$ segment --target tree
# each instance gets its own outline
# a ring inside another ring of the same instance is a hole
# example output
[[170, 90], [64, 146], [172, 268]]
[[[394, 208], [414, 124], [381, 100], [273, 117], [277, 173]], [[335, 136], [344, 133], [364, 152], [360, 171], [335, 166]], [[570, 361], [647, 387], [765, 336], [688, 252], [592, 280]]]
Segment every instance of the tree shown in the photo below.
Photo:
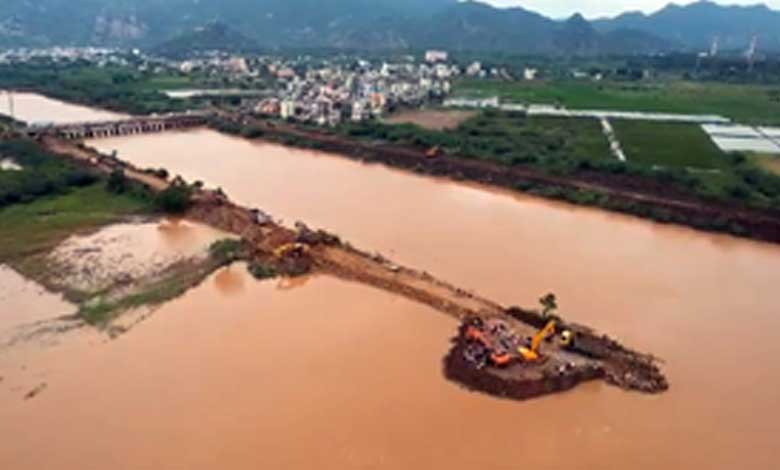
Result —
[[120, 169], [115, 169], [110, 175], [106, 183], [106, 190], [112, 193], [121, 194], [125, 192], [127, 188], [127, 183], [124, 171]]
[[543, 308], [542, 315], [545, 317], [547, 317], [555, 312], [558, 308], [556, 296], [553, 293], [549, 293], [543, 297], [539, 299], [539, 301]]
[[191, 192], [190, 188], [185, 186], [172, 185], [158, 194], [155, 200], [158, 208], [165, 213], [184, 213], [189, 207], [191, 202], [190, 200]]

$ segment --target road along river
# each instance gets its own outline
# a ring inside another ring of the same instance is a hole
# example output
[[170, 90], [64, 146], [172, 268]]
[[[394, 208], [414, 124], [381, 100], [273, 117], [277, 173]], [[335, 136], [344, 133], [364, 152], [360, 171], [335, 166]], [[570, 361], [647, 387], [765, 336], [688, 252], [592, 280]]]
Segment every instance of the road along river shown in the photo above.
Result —
[[541, 294], [552, 290], [560, 297], [564, 316], [614, 334], [636, 347], [662, 355], [672, 388], [660, 396], [644, 396], [593, 383], [563, 394], [519, 404], [466, 392], [442, 379], [439, 365], [456, 322], [425, 307], [375, 290], [320, 276], [296, 285], [252, 282], [239, 265], [219, 273], [118, 340], [97, 346], [81, 342], [36, 356], [27, 367], [57, 362], [57, 372], [44, 393], [29, 401], [0, 398], [0, 422], [14, 430], [0, 447], [0, 464], [9, 468], [38, 468], [58, 461], [58, 468], [147, 468], [400, 468], [678, 468], [771, 468], [779, 455], [774, 442], [780, 426], [773, 418], [780, 410], [777, 394], [780, 378], [776, 284], [780, 281], [780, 249], [776, 246], [659, 225], [632, 218], [364, 165], [336, 156], [246, 141], [205, 130], [90, 142], [140, 166], [164, 167], [187, 178], [222, 187], [238, 203], [260, 207], [292, 223], [297, 218], [340, 234], [361, 248], [375, 250], [503, 303], [533, 304]]

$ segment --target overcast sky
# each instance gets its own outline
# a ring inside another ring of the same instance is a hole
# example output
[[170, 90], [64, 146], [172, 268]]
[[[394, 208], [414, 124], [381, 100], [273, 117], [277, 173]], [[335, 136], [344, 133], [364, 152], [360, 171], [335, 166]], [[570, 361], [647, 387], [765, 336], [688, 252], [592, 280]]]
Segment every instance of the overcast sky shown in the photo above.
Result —
[[[641, 10], [649, 13], [657, 10], [668, 4], [671, 0], [635, 0], [631, 1], [619, 0], [482, 0], [497, 6], [519, 6], [557, 18], [567, 17], [578, 11], [588, 18], [604, 16], [613, 16], [620, 12]], [[780, 10], [780, 0], [768, 0], [764, 2], [757, 0], [715, 0], [721, 4], [731, 4], [750, 5], [758, 3], [765, 3], [774, 9]], [[693, 2], [684, 0], [677, 0], [673, 3], [683, 4]]]

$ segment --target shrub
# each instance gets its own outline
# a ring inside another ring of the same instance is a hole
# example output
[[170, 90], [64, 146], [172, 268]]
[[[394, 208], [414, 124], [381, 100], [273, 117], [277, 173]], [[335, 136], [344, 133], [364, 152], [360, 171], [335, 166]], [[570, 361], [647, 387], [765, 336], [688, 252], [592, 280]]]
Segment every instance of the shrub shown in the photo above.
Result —
[[106, 183], [106, 191], [116, 194], [121, 194], [126, 192], [128, 183], [125, 175], [123, 170], [119, 169], [112, 171]]
[[248, 270], [256, 279], [261, 280], [272, 278], [278, 276], [277, 271], [271, 266], [260, 263], [255, 262], [248, 265]]
[[157, 195], [155, 199], [155, 203], [158, 209], [163, 212], [176, 214], [185, 212], [190, 206], [191, 189], [186, 186], [176, 185], [172, 185]]

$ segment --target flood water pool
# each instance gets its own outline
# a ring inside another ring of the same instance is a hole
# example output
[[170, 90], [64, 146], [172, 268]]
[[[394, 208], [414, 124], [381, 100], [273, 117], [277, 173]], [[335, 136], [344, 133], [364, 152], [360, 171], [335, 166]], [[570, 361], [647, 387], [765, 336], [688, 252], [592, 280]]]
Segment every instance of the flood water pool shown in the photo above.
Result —
[[57, 463], [58, 468], [183, 468], [469, 469], [564, 468], [585, 469], [730, 468], [771, 469], [780, 454], [775, 444], [780, 376], [776, 287], [780, 281], [780, 247], [652, 223], [629, 217], [400, 172], [378, 165], [366, 165], [336, 156], [247, 141], [200, 130], [94, 141], [89, 143], [143, 167], [164, 167], [174, 174], [223, 188], [234, 200], [267, 210], [291, 224], [297, 219], [336, 232], [360, 248], [373, 250], [504, 303], [534, 304], [539, 296], [551, 290], [559, 296], [563, 316], [599, 328], [664, 359], [672, 390], [656, 397], [629, 393], [598, 383], [583, 385], [568, 393], [520, 403], [469, 393], [443, 379], [440, 367], [456, 322], [430, 309], [370, 288], [319, 276], [292, 285], [250, 280], [241, 265], [222, 271], [117, 340], [96, 345], [82, 342], [56, 354], [43, 351], [28, 367], [58, 365], [46, 391], [32, 401], [0, 398], [0, 425], [13, 427], [0, 451], [0, 467], [31, 469]]

